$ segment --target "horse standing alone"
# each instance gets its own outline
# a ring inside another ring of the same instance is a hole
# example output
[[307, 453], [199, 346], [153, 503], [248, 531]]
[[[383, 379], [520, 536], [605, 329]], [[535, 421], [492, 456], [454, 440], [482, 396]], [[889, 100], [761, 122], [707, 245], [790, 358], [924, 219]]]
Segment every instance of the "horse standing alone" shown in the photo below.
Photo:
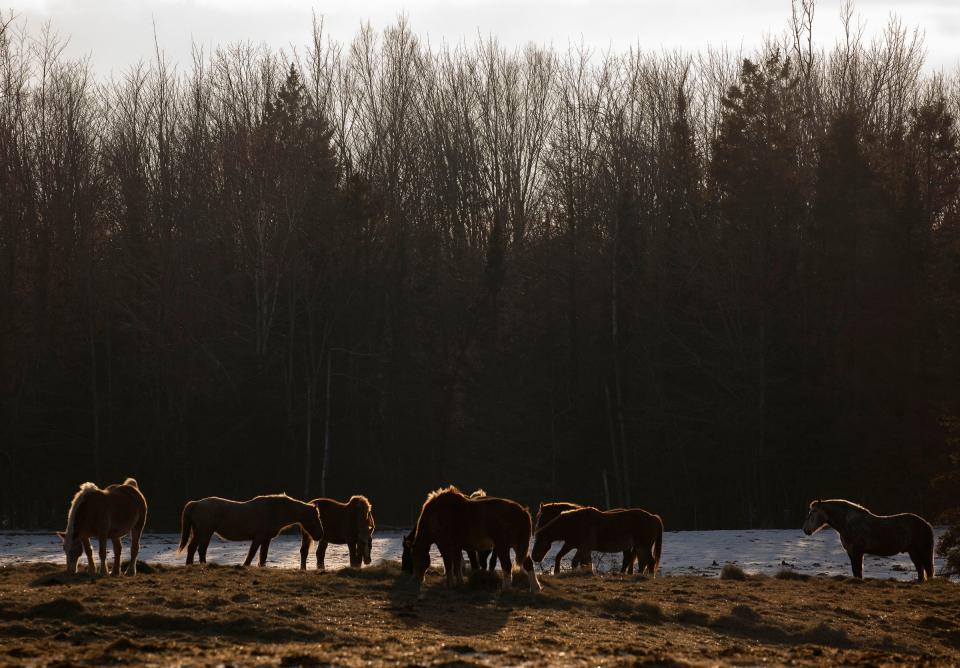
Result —
[[200, 563], [206, 563], [206, 551], [214, 532], [226, 540], [236, 541], [251, 540], [251, 545], [243, 566], [249, 566], [258, 547], [260, 551], [259, 562], [260, 567], [265, 565], [270, 541], [286, 528], [297, 524], [315, 540], [320, 541], [324, 534], [318, 510], [315, 506], [282, 494], [262, 495], [243, 502], [216, 497], [211, 497], [189, 502], [184, 506], [181, 517], [181, 537], [177, 554], [188, 548], [186, 564], [192, 564], [195, 553], [199, 552]]
[[[346, 544], [348, 548], [351, 568], [361, 568], [361, 562], [369, 565], [371, 561], [372, 536], [375, 528], [372, 506], [367, 498], [361, 495], [354, 495], [345, 503], [327, 498], [317, 498], [310, 501], [318, 510], [324, 530], [323, 538], [319, 541], [316, 553], [317, 565], [318, 570], [325, 570], [324, 562], [326, 549], [329, 543]], [[301, 551], [301, 569], [306, 570], [306, 562], [312, 542], [310, 535], [305, 530], [302, 534]]]
[[904, 513], [887, 516], [877, 516], [861, 505], [841, 499], [811, 501], [807, 516], [802, 528], [808, 537], [826, 526], [832, 526], [838, 533], [850, 560], [854, 577], [863, 579], [863, 554], [890, 556], [906, 552], [914, 564], [921, 582], [934, 576], [934, 535], [932, 527], [926, 520], [912, 513]]
[[112, 539], [114, 551], [113, 576], [119, 576], [122, 550], [121, 537], [127, 533], [131, 535], [131, 558], [126, 573], [130, 575], [136, 575], [136, 562], [139, 549], [139, 542], [147, 516], [147, 503], [134, 478], [128, 478], [121, 484], [114, 484], [100, 490], [93, 482], [84, 482], [73, 498], [69, 509], [66, 530], [56, 534], [63, 540], [67, 573], [75, 573], [81, 552], [85, 552], [88, 560], [88, 571], [94, 575], [98, 572], [94, 563], [90, 538], [95, 536], [99, 541], [100, 573], [106, 575], [106, 540]]

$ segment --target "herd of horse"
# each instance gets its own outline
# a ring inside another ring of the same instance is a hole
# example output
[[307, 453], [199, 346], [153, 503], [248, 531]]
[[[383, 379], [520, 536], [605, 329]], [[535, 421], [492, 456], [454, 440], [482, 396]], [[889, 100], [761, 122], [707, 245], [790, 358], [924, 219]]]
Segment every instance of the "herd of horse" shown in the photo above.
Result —
[[[525, 578], [530, 592], [542, 589], [533, 565], [542, 561], [554, 543], [562, 544], [554, 560], [554, 574], [560, 573], [561, 559], [574, 550], [573, 567], [593, 566], [592, 552], [622, 553], [621, 572], [657, 575], [663, 548], [663, 522], [659, 516], [638, 508], [605, 510], [564, 502], [542, 503], [534, 520], [527, 508], [510, 499], [490, 496], [480, 489], [468, 495], [451, 485], [428, 494], [413, 530], [403, 539], [402, 570], [413, 575], [419, 592], [430, 564], [430, 550], [434, 545], [441, 555], [448, 586], [463, 584], [463, 552], [474, 570], [494, 570], [498, 561], [503, 573], [503, 588], [510, 588], [516, 565], [518, 578]], [[186, 564], [205, 563], [208, 545], [214, 533], [229, 541], [251, 541], [244, 565], [248, 567], [259, 549], [259, 566], [265, 566], [270, 541], [286, 529], [297, 525], [301, 531], [300, 569], [306, 569], [312, 542], [317, 542], [317, 568], [324, 571], [324, 556], [329, 543], [347, 545], [351, 568], [370, 563], [375, 522], [370, 501], [358, 494], [343, 502], [325, 498], [301, 501], [284, 494], [270, 494], [243, 501], [212, 497], [187, 502], [182, 511], [178, 554], [186, 549]], [[907, 552], [916, 568], [919, 582], [934, 576], [934, 536], [931, 524], [913, 513], [877, 516], [861, 505], [841, 499], [811, 501], [802, 529], [808, 536], [828, 526], [836, 530], [849, 557], [854, 577], [863, 578], [863, 554], [888, 556]], [[114, 552], [113, 575], [120, 575], [121, 538], [129, 533], [131, 540], [128, 574], [135, 574], [140, 540], [147, 516], [147, 503], [135, 479], [129, 477], [122, 483], [100, 488], [89, 482], [83, 483], [70, 502], [66, 531], [57, 533], [62, 539], [68, 573], [76, 572], [80, 555], [86, 553], [89, 573], [97, 574], [90, 540], [99, 540], [99, 573], [106, 575], [107, 540], [112, 541]]]

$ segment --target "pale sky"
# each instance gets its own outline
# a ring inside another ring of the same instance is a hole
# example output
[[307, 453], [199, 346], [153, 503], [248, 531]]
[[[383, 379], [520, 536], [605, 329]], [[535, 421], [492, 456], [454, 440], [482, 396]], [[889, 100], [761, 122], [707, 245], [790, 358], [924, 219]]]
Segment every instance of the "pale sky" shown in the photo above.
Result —
[[[400, 12], [406, 13], [413, 31], [433, 43], [471, 41], [479, 34], [496, 36], [504, 46], [521, 46], [529, 42], [563, 48], [581, 42], [598, 52], [621, 51], [637, 45], [646, 50], [675, 49], [695, 51], [709, 45], [751, 50], [768, 34], [781, 34], [790, 15], [790, 0], [408, 0], [404, 2], [278, 0], [13, 0], [5, 6], [27, 20], [32, 30], [49, 18], [58, 32], [71, 38], [65, 53], [71, 57], [90, 56], [98, 75], [118, 74], [136, 61], [153, 59], [153, 26], [155, 21], [160, 47], [171, 61], [189, 68], [191, 40], [206, 49], [238, 41], [264, 43], [275, 48], [303, 47], [309, 40], [312, 11], [324, 16], [328, 35], [347, 44], [366, 20], [379, 30], [393, 23]], [[861, 0], [854, 5], [869, 36], [880, 32], [893, 12], [908, 26], [919, 26], [925, 33], [928, 69], [954, 70], [960, 66], [960, 0]], [[840, 0], [818, 0], [814, 33], [815, 41], [830, 46], [840, 37]]]

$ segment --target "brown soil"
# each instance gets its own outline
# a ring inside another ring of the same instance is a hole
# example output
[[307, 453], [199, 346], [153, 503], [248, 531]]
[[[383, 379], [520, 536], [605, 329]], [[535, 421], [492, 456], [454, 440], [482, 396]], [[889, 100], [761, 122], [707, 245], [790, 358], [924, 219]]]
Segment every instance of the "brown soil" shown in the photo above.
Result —
[[863, 664], [920, 664], [940, 666], [960, 663], [960, 588], [941, 579], [925, 584], [840, 578], [782, 579], [756, 576], [739, 581], [684, 576], [652, 578], [583, 575], [543, 576], [543, 593], [490, 591], [491, 581], [481, 578], [458, 590], [446, 590], [437, 574], [429, 574], [424, 600], [416, 601], [410, 579], [393, 564], [329, 573], [232, 567], [148, 568], [134, 578], [67, 577], [54, 565], [37, 564], [0, 569], [0, 664], [34, 665], [213, 665], [354, 665], [367, 664], [470, 665], [643, 664], [650, 665]]

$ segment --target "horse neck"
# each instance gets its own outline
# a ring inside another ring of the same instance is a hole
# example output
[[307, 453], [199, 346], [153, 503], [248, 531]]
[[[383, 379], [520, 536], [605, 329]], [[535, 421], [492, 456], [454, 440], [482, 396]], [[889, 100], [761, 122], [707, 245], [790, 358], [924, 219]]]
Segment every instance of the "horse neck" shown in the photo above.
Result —
[[92, 488], [81, 490], [76, 496], [68, 512], [67, 526], [65, 532], [66, 539], [74, 539], [79, 531], [81, 507], [86, 505], [87, 497], [95, 490]]
[[825, 513], [828, 519], [828, 524], [836, 530], [841, 533], [846, 530], [848, 515], [851, 508], [842, 504], [825, 504], [820, 507], [825, 508]]

